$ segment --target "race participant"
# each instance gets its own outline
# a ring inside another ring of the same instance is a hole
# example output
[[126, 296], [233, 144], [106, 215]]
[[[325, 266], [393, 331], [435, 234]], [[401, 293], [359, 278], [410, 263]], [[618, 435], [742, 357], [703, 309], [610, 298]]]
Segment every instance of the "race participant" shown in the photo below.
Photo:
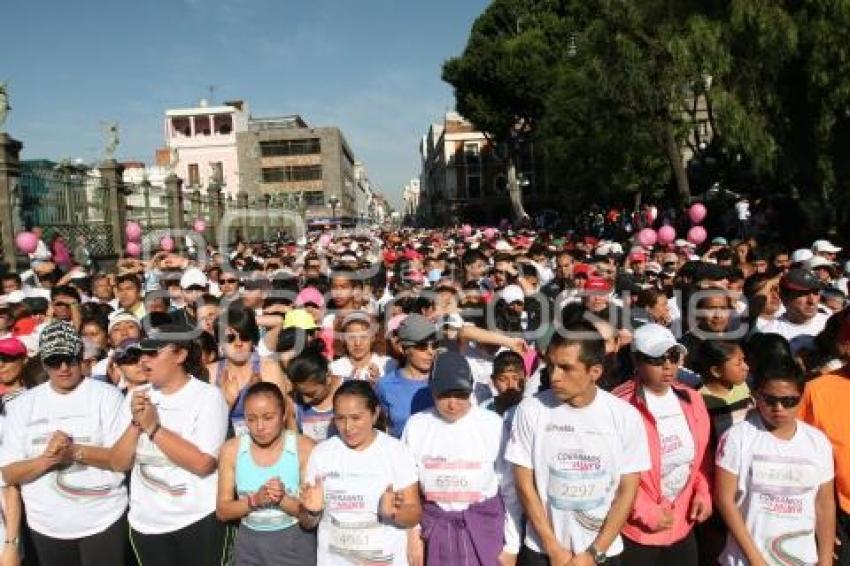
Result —
[[[421, 496], [424, 501], [420, 535], [412, 540], [417, 555], [425, 555], [427, 564], [464, 565], [514, 564], [520, 546], [519, 525], [521, 514], [513, 485], [512, 470], [505, 466], [500, 454], [503, 432], [503, 422], [496, 413], [474, 405], [470, 399], [473, 389], [473, 376], [467, 360], [457, 352], [445, 351], [436, 356], [428, 385], [436, 406], [411, 416], [403, 432], [402, 441], [410, 449], [417, 466]], [[511, 513], [505, 514], [506, 505]]]
[[517, 491], [527, 519], [526, 536], [518, 560], [522, 565], [571, 564], [581, 566], [596, 564], [619, 564], [623, 545], [619, 534], [633, 508], [641, 473], [651, 469], [646, 437], [639, 413], [627, 403], [597, 387], [595, 382], [603, 375], [605, 359], [605, 341], [592, 324], [584, 322], [570, 325], [554, 334], [547, 350], [547, 363], [550, 368], [550, 389], [524, 400], [518, 407], [505, 459], [513, 464]]
[[7, 405], [0, 460], [5, 485], [19, 485], [37, 561], [43, 566], [66, 565], [113, 565], [117, 557], [124, 558], [127, 546], [126, 530], [127, 491], [123, 484], [124, 475], [110, 470], [110, 447], [121, 434], [120, 409], [123, 396], [112, 386], [95, 380], [83, 379], [80, 366], [83, 344], [74, 327], [67, 322], [57, 321], [47, 326], [40, 336], [39, 349], [49, 380], [21, 395]]
[[732, 427], [721, 440], [717, 450], [714, 494], [715, 503], [729, 530], [726, 546], [719, 559], [720, 564], [734, 566], [753, 564], [803, 564], [832, 565], [835, 533], [834, 468], [831, 444], [823, 433], [796, 418], [804, 388], [804, 373], [791, 359], [779, 360], [755, 373], [754, 386], [757, 411], [751, 412], [747, 419]]
[[712, 508], [709, 480], [712, 464], [709, 449], [710, 419], [700, 393], [677, 382], [677, 372], [685, 351], [668, 329], [650, 322], [636, 330], [632, 344], [634, 377], [612, 392], [636, 408], [641, 415], [650, 452], [651, 469], [641, 474], [637, 497], [627, 524], [623, 527], [624, 547], [622, 562], [631, 566], [652, 565], [694, 565], [698, 563], [698, 549], [693, 526], [710, 518]]
[[329, 367], [332, 374], [340, 377], [344, 380], [355, 379], [367, 380], [374, 384], [380, 377], [397, 368], [396, 362], [390, 358], [378, 354], [375, 350], [377, 326], [370, 315], [362, 311], [355, 311], [345, 316], [340, 326], [344, 356], [332, 361]]
[[422, 515], [415, 461], [402, 442], [374, 428], [381, 413], [378, 400], [371, 386], [364, 381], [349, 381], [340, 386], [334, 396], [334, 422], [339, 434], [316, 446], [310, 456], [306, 476], [307, 482], [301, 489], [302, 512], [318, 527], [318, 564], [330, 566], [349, 566], [357, 564], [389, 564], [403, 566], [408, 564], [406, 530], [418, 524]]
[[298, 493], [314, 443], [309, 439], [292, 431], [285, 430], [287, 404], [279, 388], [273, 384], [259, 382], [250, 386], [245, 396], [245, 415], [248, 434], [228, 440], [223, 447], [219, 461], [217, 515], [221, 521], [240, 521], [233, 552], [233, 566], [264, 565], [287, 566], [307, 566], [316, 564], [316, 533], [305, 529], [299, 524], [300, 504]]
[[327, 359], [313, 347], [290, 360], [287, 371], [295, 393], [296, 419], [298, 430], [307, 437], [317, 442], [321, 442], [336, 433], [333, 424], [334, 393], [343, 382], [342, 378], [329, 373]]
[[229, 409], [219, 389], [190, 375], [187, 370], [200, 355], [192, 338], [194, 328], [173, 324], [160, 326], [151, 335], [140, 342], [141, 364], [151, 387], [137, 388], [127, 398], [120, 411], [124, 433], [112, 449], [112, 468], [121, 471], [131, 471], [129, 524], [131, 543], [140, 564], [191, 564], [201, 566], [220, 566], [224, 554], [225, 528], [215, 517], [218, 454], [227, 434]]

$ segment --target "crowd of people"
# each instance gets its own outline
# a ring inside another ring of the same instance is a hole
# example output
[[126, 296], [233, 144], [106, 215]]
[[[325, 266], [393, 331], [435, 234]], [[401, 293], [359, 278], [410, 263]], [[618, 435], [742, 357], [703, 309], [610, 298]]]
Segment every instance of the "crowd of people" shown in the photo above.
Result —
[[63, 254], [60, 262], [42, 245], [25, 272], [0, 275], [0, 468], [3, 542], [0, 566], [341, 565], [483, 566], [498, 565], [850, 565], [850, 429], [842, 412], [850, 399], [850, 310], [846, 308], [850, 263], [838, 263], [843, 250], [826, 239], [793, 251], [776, 242], [715, 238], [699, 247], [683, 240], [646, 249], [633, 242], [551, 234], [543, 230], [463, 227], [440, 230], [321, 231], [294, 238], [202, 250], [159, 251], [147, 259], [121, 258], [112, 270], [98, 270], [86, 254]]

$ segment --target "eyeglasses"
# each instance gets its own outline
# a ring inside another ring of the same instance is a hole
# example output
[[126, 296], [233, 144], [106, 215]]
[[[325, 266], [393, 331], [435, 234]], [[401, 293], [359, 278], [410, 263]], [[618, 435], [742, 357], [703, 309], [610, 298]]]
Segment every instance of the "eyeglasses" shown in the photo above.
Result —
[[58, 369], [65, 365], [71, 367], [79, 364], [79, 359], [75, 356], [64, 354], [56, 354], [43, 360], [43, 365], [49, 369]]
[[411, 346], [415, 349], [419, 351], [424, 351], [430, 349], [436, 351], [439, 347], [439, 342], [436, 340], [430, 340], [430, 341], [414, 344]]
[[778, 403], [782, 408], [789, 409], [795, 407], [801, 402], [801, 396], [776, 396], [760, 393], [756, 394], [761, 400], [764, 403], [769, 407], [775, 407]]
[[643, 354], [641, 354], [642, 359], [648, 364], [654, 366], [661, 366], [668, 361], [674, 364], [678, 364], [682, 356], [681, 352], [677, 349], [671, 349], [671, 350], [662, 355], [663, 356], [654, 357]]

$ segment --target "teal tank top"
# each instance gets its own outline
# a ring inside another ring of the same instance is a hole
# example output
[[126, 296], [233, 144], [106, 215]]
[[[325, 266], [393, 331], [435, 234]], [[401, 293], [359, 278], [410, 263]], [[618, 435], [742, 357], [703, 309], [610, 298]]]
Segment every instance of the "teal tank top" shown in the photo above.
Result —
[[[280, 456], [273, 465], [266, 467], [257, 465], [250, 452], [251, 438], [248, 434], [239, 437], [239, 447], [236, 462], [235, 474], [236, 490], [240, 497], [244, 497], [259, 490], [268, 480], [274, 477], [279, 478], [287, 493], [294, 497], [298, 497], [300, 482], [299, 460], [297, 446], [297, 435], [291, 431], [286, 431], [284, 446]], [[240, 521], [244, 526], [259, 531], [276, 531], [288, 528], [297, 523], [297, 518], [287, 514], [277, 506], [254, 510]]]

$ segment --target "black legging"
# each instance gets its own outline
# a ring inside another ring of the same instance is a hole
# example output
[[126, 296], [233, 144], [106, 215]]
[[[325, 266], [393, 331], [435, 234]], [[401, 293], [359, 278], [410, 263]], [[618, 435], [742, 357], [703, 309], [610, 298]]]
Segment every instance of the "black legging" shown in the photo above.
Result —
[[126, 557], [128, 544], [126, 515], [103, 531], [89, 536], [76, 539], [58, 539], [30, 530], [30, 535], [40, 566], [115, 566], [117, 557]]
[[621, 556], [623, 563], [629, 566], [697, 566], [699, 562], [696, 538], [692, 530], [685, 538], [670, 545], [664, 546], [654, 546], [638, 544], [623, 536], [624, 550]]
[[130, 528], [130, 540], [140, 566], [219, 566], [223, 563], [226, 541], [226, 529], [224, 524], [218, 521], [214, 512], [200, 520], [176, 531], [152, 535], [143, 534]]

